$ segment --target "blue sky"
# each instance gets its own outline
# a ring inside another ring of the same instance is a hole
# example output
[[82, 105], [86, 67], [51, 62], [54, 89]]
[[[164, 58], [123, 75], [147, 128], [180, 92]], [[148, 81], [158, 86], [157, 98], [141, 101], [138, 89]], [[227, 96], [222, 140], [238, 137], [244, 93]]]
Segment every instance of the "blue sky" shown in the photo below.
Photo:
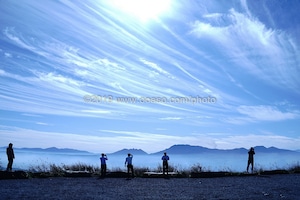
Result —
[[[300, 111], [299, 104], [300, 94], [300, 38], [300, 26], [300, 1], [238, 1], [232, 0], [182, 1], [168, 0], [161, 2], [156, 0], [148, 1], [129, 0], [125, 2], [118, 0], [107, 1], [101, 0], [73, 1], [64, 0], [26, 1], [0, 1], [0, 95], [1, 99], [0, 146], [6, 146], [11, 141], [15, 147], [46, 147], [73, 148], [97, 152], [113, 152], [123, 148], [140, 148], [150, 153], [162, 150], [176, 144], [185, 144], [198, 145], [210, 148], [228, 149], [260, 145], [291, 149], [300, 149]], [[120, 102], [120, 97], [129, 99], [136, 98], [136, 102]]]

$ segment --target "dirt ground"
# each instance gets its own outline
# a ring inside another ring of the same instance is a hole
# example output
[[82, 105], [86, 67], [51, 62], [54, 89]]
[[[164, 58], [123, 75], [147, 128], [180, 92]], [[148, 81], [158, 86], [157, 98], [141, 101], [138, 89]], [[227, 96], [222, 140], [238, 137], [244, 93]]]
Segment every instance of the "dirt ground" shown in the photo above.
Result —
[[0, 199], [93, 199], [167, 199], [215, 199], [222, 200], [247, 199], [251, 200], [270, 199], [283, 199], [296, 200], [300, 198], [300, 174], [288, 174], [284, 175], [255, 176], [239, 177], [205, 178], [172, 178], [168, 179], [160, 178], [136, 178], [129, 180], [122, 178], [111, 178], [99, 179], [98, 177], [80, 178], [68, 178], [64, 177], [58, 178], [38, 178], [22, 179], [0, 180]]

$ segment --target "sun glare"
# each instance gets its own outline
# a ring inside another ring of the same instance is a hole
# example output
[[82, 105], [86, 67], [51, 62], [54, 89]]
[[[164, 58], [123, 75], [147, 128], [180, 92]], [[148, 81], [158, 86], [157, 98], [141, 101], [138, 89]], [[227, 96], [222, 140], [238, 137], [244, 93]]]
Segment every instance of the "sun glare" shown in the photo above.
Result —
[[160, 15], [167, 11], [170, 6], [171, 0], [115, 0], [111, 1], [115, 4], [113, 5], [121, 11], [131, 15], [138, 18], [139, 20], [143, 21], [147, 21], [150, 19], [156, 18]]

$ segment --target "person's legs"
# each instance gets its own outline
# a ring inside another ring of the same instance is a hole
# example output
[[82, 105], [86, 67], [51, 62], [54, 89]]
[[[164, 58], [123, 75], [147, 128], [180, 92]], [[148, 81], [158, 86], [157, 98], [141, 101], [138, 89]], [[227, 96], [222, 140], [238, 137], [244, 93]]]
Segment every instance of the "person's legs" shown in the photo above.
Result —
[[101, 177], [104, 177], [106, 173], [106, 165], [102, 164], [101, 165]]
[[129, 179], [130, 175], [130, 165], [128, 163], [127, 168], [127, 176]]
[[12, 169], [13, 159], [9, 159], [8, 162], [7, 167], [7, 171], [12, 171]]
[[[164, 175], [166, 171], [168, 167], [167, 165], [169, 164], [165, 161], [163, 161], [163, 173]], [[168, 172], [167, 171], [167, 173], [168, 173]]]
[[131, 173], [131, 177], [134, 177], [134, 173], [133, 166], [132, 164], [128, 164], [127, 167], [127, 175], [129, 179], [130, 177], [130, 171]]
[[131, 169], [132, 177], [134, 177], [134, 174], [133, 165], [131, 165]]
[[247, 167], [247, 171], [248, 173], [250, 163], [251, 163], [249, 159], [248, 162]]
[[166, 163], [165, 166], [167, 174], [168, 176], [168, 163]]

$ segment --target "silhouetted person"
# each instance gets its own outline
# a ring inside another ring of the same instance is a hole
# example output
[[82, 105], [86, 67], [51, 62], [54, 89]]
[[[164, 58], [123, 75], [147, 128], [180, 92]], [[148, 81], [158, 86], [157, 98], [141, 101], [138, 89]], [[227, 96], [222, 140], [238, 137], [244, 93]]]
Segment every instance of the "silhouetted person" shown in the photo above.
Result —
[[163, 160], [163, 172], [164, 176], [166, 171], [167, 175], [168, 175], [168, 164], [169, 156], [165, 153], [167, 152], [165, 152], [161, 159]]
[[255, 152], [253, 147], [252, 146], [248, 152], [248, 157], [247, 172], [248, 172], [250, 164], [251, 164], [251, 171], [253, 174], [254, 164], [254, 156]]
[[106, 160], [108, 160], [107, 156], [103, 153], [102, 153], [100, 158], [101, 166], [101, 176], [103, 179], [106, 175], [106, 171], [107, 167], [106, 164]]
[[128, 156], [125, 161], [125, 167], [127, 163], [127, 175], [129, 179], [130, 177], [130, 170], [131, 172], [132, 179], [134, 177], [134, 173], [132, 161], [133, 155], [129, 153], [128, 152]]
[[7, 171], [12, 171], [13, 159], [15, 158], [14, 154], [13, 145], [11, 142], [6, 150], [6, 152], [8, 159]]

